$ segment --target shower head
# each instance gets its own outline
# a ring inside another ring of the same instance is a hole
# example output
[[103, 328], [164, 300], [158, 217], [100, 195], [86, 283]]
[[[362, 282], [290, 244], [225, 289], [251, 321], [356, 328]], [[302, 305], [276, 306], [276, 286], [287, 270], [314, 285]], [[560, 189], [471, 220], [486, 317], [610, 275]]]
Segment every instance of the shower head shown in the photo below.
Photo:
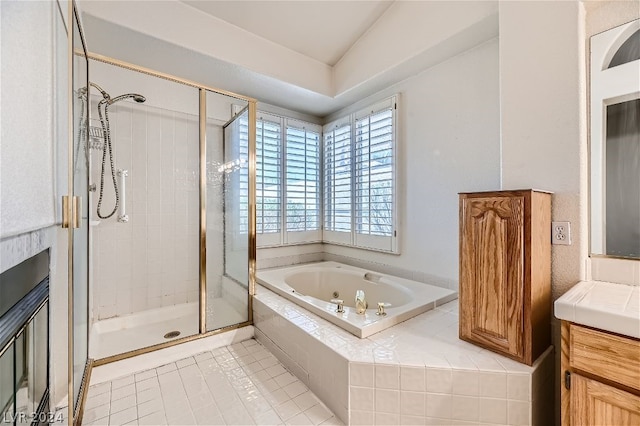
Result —
[[108, 100], [109, 105], [110, 105], [114, 103], [128, 98], [132, 98], [134, 100], [139, 103], [142, 103], [146, 101], [146, 99], [143, 95], [132, 93], [128, 93], [130, 94], [126, 94], [120, 95], [112, 99]]
[[102, 95], [104, 99], [110, 99], [110, 95], [105, 91], [98, 85], [92, 82], [90, 82], [90, 85], [97, 89]]

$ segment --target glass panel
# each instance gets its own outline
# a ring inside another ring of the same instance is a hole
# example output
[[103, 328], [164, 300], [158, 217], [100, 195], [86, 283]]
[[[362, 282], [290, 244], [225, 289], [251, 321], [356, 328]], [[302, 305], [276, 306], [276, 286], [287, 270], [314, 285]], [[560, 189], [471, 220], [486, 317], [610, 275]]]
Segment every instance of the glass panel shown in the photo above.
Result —
[[[206, 231], [207, 255], [207, 306], [206, 319], [207, 331], [247, 321], [248, 317], [248, 196], [249, 171], [248, 166], [248, 116], [247, 103], [214, 93], [207, 93], [207, 139], [206, 143], [207, 161], [207, 227]], [[229, 122], [231, 111], [239, 113]]]
[[[73, 87], [75, 95], [73, 101], [73, 162], [72, 166], [73, 178], [73, 195], [78, 197], [78, 213], [80, 217], [80, 227], [73, 230], [73, 317], [74, 321], [73, 338], [74, 342], [73, 365], [73, 375], [74, 407], [77, 407], [79, 393], [88, 353], [88, 287], [89, 235], [88, 204], [89, 200], [88, 183], [89, 154], [87, 143], [87, 122], [88, 116], [87, 107], [88, 63], [86, 57], [76, 54], [73, 60]], [[74, 50], [83, 50], [84, 46], [76, 15], [73, 20], [73, 38]]]
[[0, 414], [1, 416], [0, 423], [4, 423], [9, 424], [13, 423], [14, 413], [14, 350], [15, 346], [11, 345], [0, 357]]
[[199, 92], [196, 88], [97, 61], [91, 61], [91, 84], [99, 86], [102, 92], [92, 87], [90, 102], [89, 144], [91, 155], [91, 183], [96, 185], [91, 204], [92, 238], [92, 329], [90, 354], [95, 360], [151, 346], [198, 333], [199, 303], [200, 208], [199, 193]]
[[[590, 103], [590, 231], [590, 247], [592, 255], [640, 259], [640, 101], [638, 94], [640, 83], [640, 20], [636, 20], [593, 36], [590, 41], [591, 96]], [[608, 63], [614, 69], [602, 69], [602, 63]], [[610, 279], [618, 279], [603, 272]]]
[[606, 137], [606, 254], [624, 257], [640, 257], [640, 99], [634, 100], [607, 106]]
[[608, 68], [612, 68], [623, 64], [638, 60], [640, 59], [640, 30], [637, 30], [626, 40], [616, 52], [613, 57], [610, 63]]
[[14, 344], [15, 392], [15, 402], [16, 424], [27, 424], [29, 415], [32, 411], [32, 403], [30, 400], [28, 390], [28, 364], [26, 361], [26, 356], [27, 352], [26, 343], [28, 339], [27, 333], [28, 327], [16, 339]]
[[29, 388], [33, 401], [33, 413], [37, 410], [39, 404], [48, 386], [48, 302], [37, 314], [30, 324], [31, 336], [30, 360], [31, 366], [30, 384]]

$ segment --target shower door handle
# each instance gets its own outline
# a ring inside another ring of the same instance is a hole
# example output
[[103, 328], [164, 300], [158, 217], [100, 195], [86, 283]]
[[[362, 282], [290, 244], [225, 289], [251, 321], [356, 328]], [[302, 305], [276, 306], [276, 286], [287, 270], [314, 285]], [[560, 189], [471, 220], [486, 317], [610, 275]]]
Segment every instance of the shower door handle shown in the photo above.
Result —
[[69, 228], [70, 221], [69, 219], [70, 215], [69, 206], [69, 197], [67, 196], [62, 196], [62, 225], [61, 223], [62, 228]]
[[82, 200], [80, 196], [74, 196], [72, 200], [72, 220], [73, 228], [76, 229], [80, 228], [81, 224], [81, 210]]
[[75, 230], [81, 226], [81, 196], [74, 196], [70, 198], [69, 196], [62, 196], [62, 228], [66, 228], [73, 227]]

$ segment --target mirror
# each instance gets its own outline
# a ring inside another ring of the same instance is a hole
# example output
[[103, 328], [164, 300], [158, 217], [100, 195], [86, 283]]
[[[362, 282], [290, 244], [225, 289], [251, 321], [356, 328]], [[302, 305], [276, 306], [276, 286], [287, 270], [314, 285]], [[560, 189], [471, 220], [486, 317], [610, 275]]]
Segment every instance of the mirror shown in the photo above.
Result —
[[627, 258], [640, 258], [640, 19], [593, 36], [591, 40], [591, 140], [590, 150], [591, 174], [591, 254]]

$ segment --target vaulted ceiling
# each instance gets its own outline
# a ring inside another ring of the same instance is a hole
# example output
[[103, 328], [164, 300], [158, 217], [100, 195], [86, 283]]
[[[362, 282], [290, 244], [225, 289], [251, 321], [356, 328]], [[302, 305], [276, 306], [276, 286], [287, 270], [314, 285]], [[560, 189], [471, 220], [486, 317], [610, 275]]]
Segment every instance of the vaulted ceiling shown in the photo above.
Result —
[[79, 0], [88, 41], [89, 50], [256, 98], [260, 101], [322, 117], [494, 37], [498, 34], [498, 1], [321, 1], [309, 0], [287, 1], [132, 0]]
[[216, 1], [182, 0], [182, 2], [252, 33], [330, 66], [334, 66], [349, 49], [385, 12], [393, 2], [389, 1]]

